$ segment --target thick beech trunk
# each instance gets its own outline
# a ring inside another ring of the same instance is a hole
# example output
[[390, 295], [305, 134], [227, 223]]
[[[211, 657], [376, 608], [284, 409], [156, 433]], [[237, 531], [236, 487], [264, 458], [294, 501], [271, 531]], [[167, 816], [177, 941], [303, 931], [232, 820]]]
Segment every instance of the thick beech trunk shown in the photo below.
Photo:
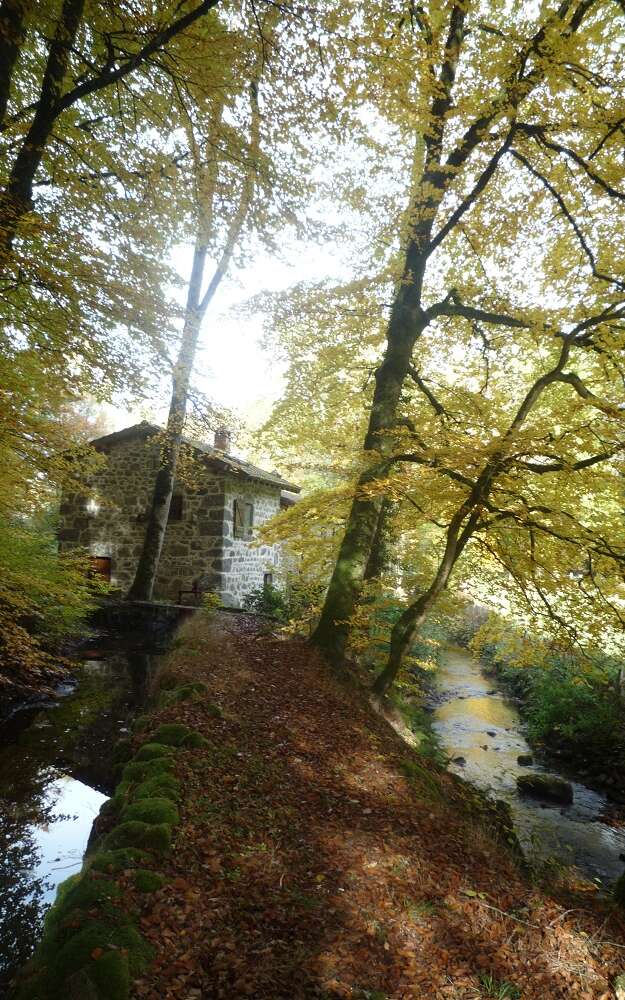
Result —
[[20, 221], [32, 208], [33, 181], [40, 165], [58, 113], [57, 106], [60, 99], [72, 49], [84, 11], [85, 0], [64, 0], [60, 18], [50, 48], [39, 99], [33, 120], [16, 156], [6, 188], [0, 197], [0, 263], [3, 263], [11, 249]]
[[438, 81], [439, 88], [432, 100], [429, 127], [417, 141], [409, 192], [408, 207], [400, 228], [406, 252], [402, 276], [396, 291], [387, 330], [387, 345], [383, 361], [376, 371], [374, 395], [364, 449], [365, 453], [378, 452], [380, 457], [365, 470], [358, 481], [345, 532], [318, 625], [311, 639], [337, 664], [344, 660], [350, 629], [350, 620], [357, 604], [375, 536], [379, 513], [383, 500], [382, 491], [372, 497], [367, 496], [367, 488], [388, 471], [392, 458], [394, 429], [397, 425], [401, 392], [411, 364], [413, 347], [429, 321], [421, 305], [424, 276], [429, 255], [434, 221], [449, 180], [449, 174], [441, 168], [444, 135], [464, 32], [466, 12], [462, 4], [454, 4], [449, 15], [448, 33]]
[[392, 541], [392, 516], [395, 503], [387, 498], [383, 498], [378, 514], [377, 523], [368, 560], [364, 572], [364, 581], [379, 579], [388, 568], [390, 564]]
[[24, 39], [26, 16], [32, 4], [32, 0], [4, 0], [0, 5], [0, 125], [3, 125], [10, 93], [13, 71], [18, 58], [21, 46]]
[[376, 372], [374, 393], [368, 429], [365, 441], [365, 452], [378, 454], [360, 477], [320, 619], [311, 639], [335, 662], [344, 659], [350, 628], [349, 623], [359, 598], [365, 573], [371, 554], [383, 501], [383, 496], [367, 497], [364, 491], [373, 481], [384, 476], [392, 449], [392, 432], [396, 422], [401, 390], [409, 369], [414, 344], [424, 328], [421, 311], [418, 305], [420, 290], [412, 286], [402, 286], [395, 303], [389, 326], [387, 347], [384, 359]]

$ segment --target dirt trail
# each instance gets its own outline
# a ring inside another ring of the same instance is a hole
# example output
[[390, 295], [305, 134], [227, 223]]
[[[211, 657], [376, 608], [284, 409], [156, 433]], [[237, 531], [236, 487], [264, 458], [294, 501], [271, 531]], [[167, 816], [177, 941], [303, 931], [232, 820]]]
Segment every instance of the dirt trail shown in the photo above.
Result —
[[147, 1000], [252, 997], [261, 1000], [350, 997], [359, 1000], [462, 1000], [490, 996], [539, 1000], [611, 998], [613, 976], [625, 970], [625, 920], [581, 891], [575, 898], [557, 901], [528, 886], [484, 822], [471, 817], [471, 797], [453, 778], [415, 755], [383, 720], [373, 714], [359, 694], [340, 685], [305, 643], [264, 636], [252, 617], [219, 615], [211, 624], [199, 614], [183, 628], [181, 645], [171, 654], [164, 681], [203, 680], [209, 685], [209, 697], [160, 711], [154, 721], [181, 721], [203, 732], [211, 746], [182, 755], [179, 773], [184, 785], [183, 819], [169, 865], [167, 886], [143, 902], [142, 929], [159, 954], [148, 975], [135, 984], [134, 995]]

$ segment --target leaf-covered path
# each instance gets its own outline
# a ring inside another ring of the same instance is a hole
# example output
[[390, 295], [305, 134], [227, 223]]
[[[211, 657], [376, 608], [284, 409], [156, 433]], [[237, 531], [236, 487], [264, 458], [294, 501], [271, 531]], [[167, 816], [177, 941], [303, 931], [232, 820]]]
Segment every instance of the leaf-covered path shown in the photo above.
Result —
[[221, 615], [212, 620], [197, 614], [182, 630], [182, 642], [171, 655], [163, 681], [204, 680], [210, 695], [160, 711], [154, 721], [183, 721], [201, 731], [211, 745], [181, 754], [180, 775], [184, 784], [183, 818], [169, 864], [167, 886], [142, 901], [142, 930], [158, 950], [149, 974], [135, 984], [134, 995], [145, 1000], [254, 997], [260, 1000], [349, 997], [365, 1000], [400, 1000], [501, 996], [531, 1000], [614, 997], [610, 984], [625, 967], [625, 925], [622, 916], [582, 895], [565, 903], [544, 896], [525, 882], [460, 783], [411, 751], [384, 720], [372, 713], [361, 695], [340, 685], [306, 644], [265, 635], [251, 617]]

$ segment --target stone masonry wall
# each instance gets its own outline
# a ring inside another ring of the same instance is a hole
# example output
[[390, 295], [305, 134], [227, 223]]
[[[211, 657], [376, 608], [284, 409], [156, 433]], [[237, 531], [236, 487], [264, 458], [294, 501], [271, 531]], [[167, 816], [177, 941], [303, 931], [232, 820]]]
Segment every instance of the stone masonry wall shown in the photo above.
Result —
[[[243, 597], [263, 585], [264, 573], [273, 573], [275, 584], [281, 563], [281, 548], [278, 544], [254, 546], [257, 527], [280, 511], [280, 491], [275, 487], [259, 482], [252, 482], [226, 477], [225, 488], [224, 549], [222, 602], [228, 606], [241, 607]], [[254, 504], [253, 530], [251, 539], [235, 538], [233, 532], [233, 508], [235, 499]]]
[[[173, 493], [183, 495], [182, 519], [169, 521], [154, 592], [155, 599], [178, 602], [179, 590], [190, 590], [196, 580], [203, 589], [217, 592], [226, 606], [239, 607], [245, 595], [263, 584], [264, 572], [278, 572], [280, 561], [280, 546], [251, 547], [250, 540], [233, 538], [233, 504], [235, 498], [254, 503], [254, 528], [279, 511], [280, 492], [278, 487], [216, 473], [207, 468], [201, 477], [196, 476], [198, 485], [191, 490], [177, 482]], [[94, 477], [92, 502], [78, 495], [63, 497], [58, 538], [61, 551], [79, 546], [86, 548], [91, 556], [109, 557], [111, 561], [111, 584], [126, 593], [132, 583], [143, 542], [146, 512], [151, 496], [159, 460], [159, 445], [149, 438], [130, 438], [110, 446], [107, 465]], [[183, 601], [191, 602], [191, 595], [185, 595]]]
[[[111, 584], [126, 592], [132, 583], [145, 532], [145, 515], [151, 496], [159, 460], [159, 445], [149, 439], [136, 438], [116, 443], [111, 447], [106, 465], [93, 480], [93, 495], [97, 508], [80, 495], [64, 498], [61, 508], [61, 523], [58, 536], [60, 548], [85, 547], [91, 556], [111, 557]], [[173, 493], [183, 495], [182, 520], [169, 521], [153, 597], [178, 602], [178, 591], [191, 588], [195, 580], [201, 579], [205, 587], [219, 590], [221, 585], [222, 533], [224, 485], [223, 478], [206, 470], [199, 488], [189, 490], [177, 482]]]

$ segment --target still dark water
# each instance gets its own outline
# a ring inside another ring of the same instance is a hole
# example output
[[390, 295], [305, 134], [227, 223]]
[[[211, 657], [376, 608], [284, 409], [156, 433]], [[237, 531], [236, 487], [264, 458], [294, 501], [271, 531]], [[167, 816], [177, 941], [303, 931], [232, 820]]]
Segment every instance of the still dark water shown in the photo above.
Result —
[[517, 833], [527, 856], [541, 859], [554, 858], [566, 864], [573, 864], [587, 877], [608, 888], [625, 869], [625, 827], [614, 826], [603, 820], [608, 804], [605, 796], [577, 781], [572, 780], [573, 800], [571, 805], [556, 805], [521, 796], [517, 793], [516, 779], [521, 773], [536, 772], [558, 774], [557, 770], [537, 762], [529, 768], [520, 766], [517, 761], [518, 755], [532, 752], [524, 737], [517, 708], [499, 692], [493, 689], [492, 680], [484, 675], [479, 664], [466, 650], [451, 647], [441, 652], [437, 679], [438, 699], [433, 715], [434, 726], [443, 747], [452, 758], [463, 758], [465, 763], [451, 764], [449, 768], [496, 798], [505, 800], [510, 806]]
[[82, 652], [83, 661], [73, 671], [78, 684], [60, 689], [55, 703], [18, 712], [0, 728], [0, 998], [6, 997], [10, 980], [32, 952], [40, 935], [43, 917], [54, 898], [58, 884], [79, 870], [93, 820], [114, 785], [112, 750], [120, 735], [126, 735], [131, 718], [139, 712], [145, 703], [158, 658], [140, 648], [107, 645]]

